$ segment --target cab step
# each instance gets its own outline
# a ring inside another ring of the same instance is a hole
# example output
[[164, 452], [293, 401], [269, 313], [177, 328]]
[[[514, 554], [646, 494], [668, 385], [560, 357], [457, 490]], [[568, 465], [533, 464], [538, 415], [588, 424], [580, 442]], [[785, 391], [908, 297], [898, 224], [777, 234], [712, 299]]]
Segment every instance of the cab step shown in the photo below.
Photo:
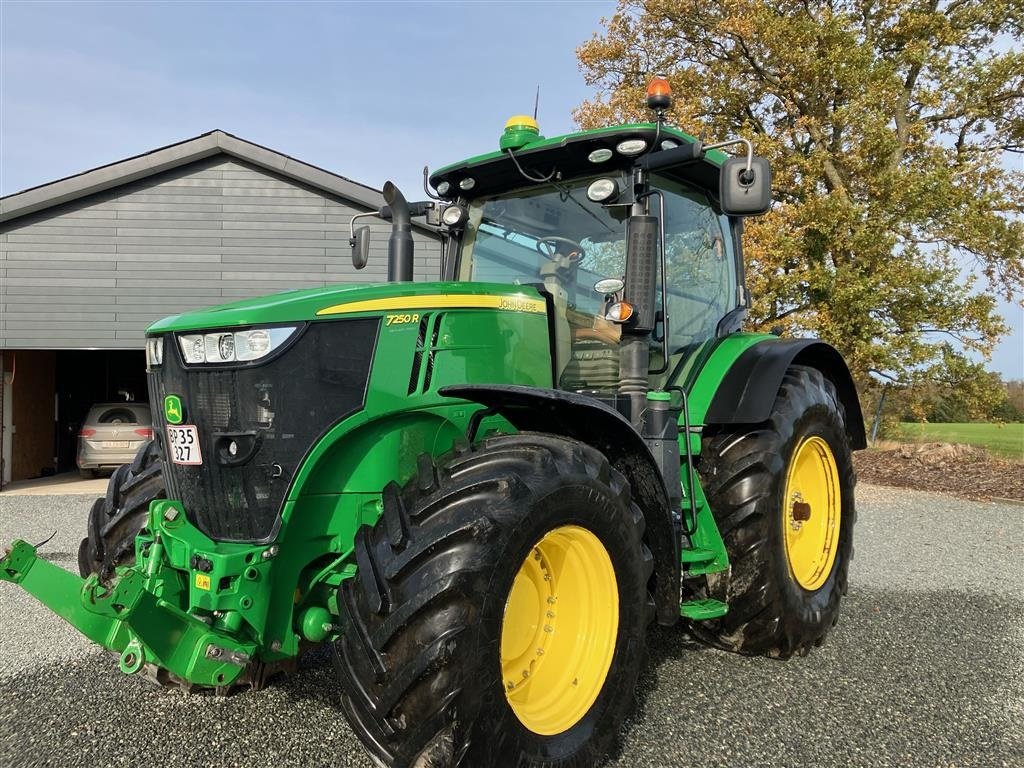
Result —
[[723, 617], [728, 611], [728, 605], [721, 601], [713, 599], [703, 599], [683, 602], [680, 606], [680, 612], [681, 616], [693, 620], [707, 620]]

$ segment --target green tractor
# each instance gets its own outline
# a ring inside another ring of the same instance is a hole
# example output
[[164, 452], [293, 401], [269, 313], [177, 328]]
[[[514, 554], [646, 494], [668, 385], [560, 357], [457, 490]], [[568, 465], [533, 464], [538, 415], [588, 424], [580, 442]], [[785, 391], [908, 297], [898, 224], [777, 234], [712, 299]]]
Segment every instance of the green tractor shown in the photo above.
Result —
[[[644, 665], [648, 625], [682, 623], [698, 638], [729, 651], [786, 658], [820, 645], [835, 622], [847, 582], [855, 514], [851, 450], [865, 447], [864, 425], [853, 381], [841, 356], [826, 343], [741, 332], [749, 301], [741, 251], [742, 220], [771, 206], [769, 168], [744, 139], [708, 146], [665, 123], [667, 84], [655, 79], [648, 94], [653, 120], [545, 139], [529, 116], [510, 119], [497, 150], [425, 175], [426, 202], [411, 203], [389, 182], [380, 216], [391, 221], [388, 282], [288, 292], [166, 318], [148, 329], [146, 350], [157, 438], [117, 472], [91, 510], [75, 576], [39, 557], [34, 547], [18, 540], [0, 561], [0, 577], [20, 585], [92, 640], [117, 654], [121, 671], [190, 690], [262, 686], [313, 644], [331, 644], [345, 717], [376, 762], [386, 766], [596, 766], [612, 751]], [[443, 241], [440, 281], [412, 283], [412, 220], [434, 224]], [[353, 262], [366, 264], [370, 229], [352, 227]], [[720, 151], [727, 144], [746, 148], [735, 157]]]

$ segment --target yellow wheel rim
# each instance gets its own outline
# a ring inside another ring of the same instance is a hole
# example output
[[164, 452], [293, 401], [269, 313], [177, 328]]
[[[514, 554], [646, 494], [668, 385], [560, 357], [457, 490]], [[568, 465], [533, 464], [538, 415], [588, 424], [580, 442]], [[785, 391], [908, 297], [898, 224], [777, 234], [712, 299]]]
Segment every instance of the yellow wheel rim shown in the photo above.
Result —
[[783, 522], [786, 553], [792, 575], [801, 587], [809, 591], [817, 590], [826, 582], [835, 561], [840, 533], [841, 498], [837, 465], [829, 445], [822, 437], [810, 436], [799, 443], [789, 465], [783, 499]]
[[615, 571], [605, 546], [591, 531], [570, 524], [551, 530], [532, 548], [517, 573], [504, 610], [501, 635], [502, 681], [508, 703], [524, 727], [542, 736], [563, 733], [577, 723], [590, 709], [605, 683], [615, 650], [619, 613]]

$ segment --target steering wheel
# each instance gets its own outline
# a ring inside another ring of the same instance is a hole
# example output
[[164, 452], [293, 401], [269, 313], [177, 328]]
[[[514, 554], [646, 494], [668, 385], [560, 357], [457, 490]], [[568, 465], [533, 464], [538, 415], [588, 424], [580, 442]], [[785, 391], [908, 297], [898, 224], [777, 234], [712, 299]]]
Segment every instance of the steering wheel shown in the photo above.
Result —
[[568, 238], [557, 236], [549, 236], [539, 238], [535, 246], [536, 250], [547, 258], [553, 261], [558, 257], [558, 245], [563, 245], [567, 246], [572, 250], [566, 255], [572, 262], [578, 262], [585, 256], [585, 252], [581, 244]]

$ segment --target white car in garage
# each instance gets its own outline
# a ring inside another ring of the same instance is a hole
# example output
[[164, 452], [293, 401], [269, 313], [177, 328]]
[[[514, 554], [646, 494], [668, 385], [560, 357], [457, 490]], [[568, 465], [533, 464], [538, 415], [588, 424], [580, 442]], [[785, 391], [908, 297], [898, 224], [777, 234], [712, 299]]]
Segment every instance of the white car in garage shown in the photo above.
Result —
[[128, 402], [95, 404], [91, 407], [79, 432], [78, 439], [77, 464], [83, 477], [95, 477], [102, 470], [109, 470], [132, 460], [141, 444], [153, 437], [151, 412], [148, 405]]

